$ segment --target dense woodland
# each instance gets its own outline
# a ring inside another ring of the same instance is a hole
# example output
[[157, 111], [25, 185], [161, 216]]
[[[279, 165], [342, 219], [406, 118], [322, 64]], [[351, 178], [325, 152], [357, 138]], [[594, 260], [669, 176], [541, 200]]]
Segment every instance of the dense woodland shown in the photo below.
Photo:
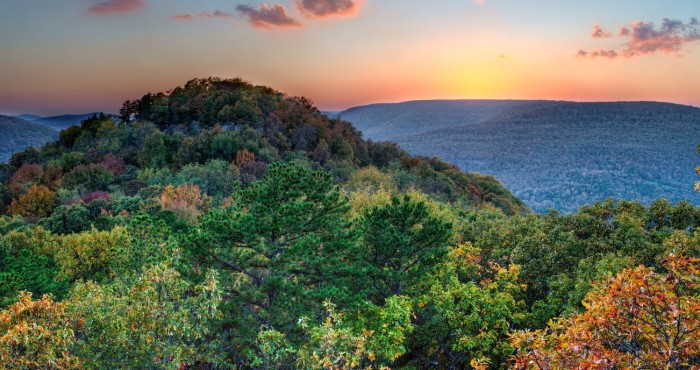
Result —
[[7, 368], [139, 368], [342, 369], [387, 368], [424, 369], [699, 368], [700, 352], [700, 209], [688, 202], [655, 201], [649, 205], [611, 199], [581, 208], [574, 214], [533, 214], [493, 177], [466, 173], [439, 159], [411, 156], [393, 143], [368, 141], [349, 123], [323, 115], [308, 101], [239, 80], [197, 79], [173, 90], [125, 102], [118, 119], [102, 115], [60, 132], [58, 141], [14, 154], [0, 172], [0, 363]]
[[552, 208], [562, 212], [576, 212], [581, 206], [612, 197], [618, 199], [637, 200], [646, 205], [661, 197], [677, 202], [686, 199], [700, 204], [700, 195], [691, 188], [696, 164], [695, 147], [700, 141], [700, 108], [667, 103], [639, 102], [577, 103], [560, 101], [458, 100], [454, 101], [421, 101], [391, 104], [380, 104], [354, 108], [340, 113], [340, 117], [351, 122], [370, 138], [395, 141], [412, 154], [437, 155], [465, 170], [493, 174], [535, 212], [546, 213]]

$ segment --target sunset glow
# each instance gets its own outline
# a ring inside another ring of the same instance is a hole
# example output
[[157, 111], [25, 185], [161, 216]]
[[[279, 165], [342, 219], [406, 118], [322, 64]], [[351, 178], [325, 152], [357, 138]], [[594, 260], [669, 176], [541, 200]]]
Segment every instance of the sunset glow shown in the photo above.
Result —
[[691, 1], [640, 2], [631, 0], [617, 1], [489, 0], [391, 1], [371, 0], [280, 0], [276, 3], [243, 3], [227, 0], [188, 1], [182, 0], [95, 0], [61, 1], [0, 2], [0, 114], [53, 114], [94, 111], [115, 112], [124, 100], [136, 98], [149, 91], [164, 91], [198, 76], [241, 77], [253, 83], [269, 85], [288, 94], [307, 96], [324, 109], [337, 110], [361, 104], [419, 99], [459, 99], [464, 98], [594, 100], [657, 100], [700, 106], [700, 64], [699, 7]]

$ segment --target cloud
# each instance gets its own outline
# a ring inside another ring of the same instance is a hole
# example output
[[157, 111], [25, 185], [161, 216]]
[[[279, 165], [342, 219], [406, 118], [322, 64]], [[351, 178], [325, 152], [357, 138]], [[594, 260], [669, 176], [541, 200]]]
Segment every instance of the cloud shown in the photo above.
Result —
[[188, 14], [178, 14], [180, 15], [176, 15], [172, 16], [172, 19], [176, 20], [185, 21], [191, 21], [195, 20], [196, 17], [194, 15]]
[[274, 4], [272, 6], [262, 3], [259, 10], [247, 5], [239, 5], [235, 8], [240, 14], [245, 15], [252, 26], [256, 28], [269, 29], [276, 27], [284, 28], [287, 27], [303, 27], [301, 23], [287, 15], [284, 5]]
[[483, 5], [485, 2], [485, 0], [473, 0], [473, 2], [479, 5]]
[[576, 57], [587, 58], [594, 58], [601, 57], [610, 59], [614, 59], [620, 55], [615, 50], [609, 49], [608, 50], [602, 49], [590, 51], [579, 50], [575, 55]]
[[234, 15], [229, 13], [218, 10], [217, 10], [212, 13], [206, 12], [202, 12], [198, 13], [198, 16], [205, 19], [208, 18], [230, 18], [234, 17]]
[[497, 56], [497, 59], [506, 60], [508, 60], [513, 59], [509, 56], [504, 54], [501, 54]]
[[593, 29], [591, 35], [592, 38], [608, 38], [613, 37], [611, 33], [605, 30], [597, 24], [593, 24]]
[[631, 57], [658, 52], [670, 54], [679, 52], [685, 44], [693, 43], [700, 40], [700, 34], [698, 31], [698, 22], [696, 18], [692, 18], [687, 24], [677, 20], [671, 20], [664, 18], [661, 25], [657, 30], [653, 22], [645, 23], [641, 21], [636, 21], [629, 26], [628, 31], [622, 35], [629, 38], [628, 42], [623, 51], [626, 57]]
[[144, 0], [99, 0], [87, 10], [91, 13], [99, 15], [107, 15], [115, 13], [126, 13], [136, 11], [146, 6]]
[[319, 18], [337, 16], [347, 16], [354, 15], [359, 7], [359, 0], [297, 0], [297, 5], [300, 11], [310, 18]]
[[230, 13], [225, 12], [217, 10], [212, 13], [208, 12], [201, 12], [196, 15], [190, 14], [184, 14], [176, 15], [170, 18], [175, 20], [186, 21], [191, 21], [196, 20], [197, 16], [202, 19], [223, 18], [231, 18], [235, 16]]
[[[620, 51], [601, 49], [590, 51], [579, 50], [574, 56], [589, 58], [603, 57], [611, 59], [621, 56], [629, 58], [656, 53], [677, 54], [688, 44], [700, 41], [700, 33], [699, 29], [700, 23], [696, 18], [691, 18], [689, 22], [685, 23], [679, 20], [664, 18], [658, 29], [653, 22], [636, 21], [627, 26], [620, 27], [619, 37], [627, 40]], [[611, 33], [605, 30], [597, 24], [594, 24], [591, 38], [608, 38], [613, 37]]]

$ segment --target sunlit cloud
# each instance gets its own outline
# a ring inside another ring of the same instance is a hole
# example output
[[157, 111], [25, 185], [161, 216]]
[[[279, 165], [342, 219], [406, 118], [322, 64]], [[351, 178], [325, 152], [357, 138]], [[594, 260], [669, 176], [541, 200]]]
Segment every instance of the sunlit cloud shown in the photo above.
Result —
[[217, 10], [212, 13], [208, 12], [202, 12], [198, 13], [198, 16], [202, 18], [230, 18], [234, 17], [234, 15], [229, 13], [218, 10]]
[[611, 59], [617, 58], [619, 54], [615, 50], [609, 49], [608, 50], [602, 49], [590, 51], [579, 50], [575, 55], [576, 57], [587, 58], [594, 58], [601, 57]]
[[247, 17], [251, 25], [256, 28], [264, 29], [281, 28], [302, 27], [303, 25], [298, 21], [288, 15], [284, 6], [277, 4], [273, 4], [272, 6], [262, 3], [259, 10], [247, 5], [239, 5], [235, 8], [239, 13]]
[[[621, 51], [600, 49], [592, 51], [579, 50], [575, 56], [589, 58], [603, 57], [611, 59], [621, 56], [631, 58], [652, 53], [678, 54], [686, 45], [700, 41], [699, 23], [697, 19], [693, 17], [687, 24], [681, 21], [664, 18], [658, 29], [653, 22], [635, 21], [628, 26], [620, 27], [619, 37], [627, 39]], [[613, 37], [611, 33], [601, 28], [598, 24], [594, 24], [591, 38], [608, 38]]]
[[193, 21], [198, 17], [202, 19], [225, 18], [231, 18], [235, 17], [233, 14], [217, 10], [213, 12], [201, 12], [196, 15], [190, 14], [184, 14], [176, 15], [170, 18], [175, 20], [186, 21]]
[[593, 24], [593, 29], [591, 33], [591, 37], [594, 38], [608, 38], [612, 37], [612, 34], [608, 31], [605, 30], [597, 24]]
[[698, 22], [696, 18], [692, 18], [688, 24], [678, 20], [663, 19], [661, 26], [657, 29], [653, 22], [645, 23], [641, 21], [636, 21], [629, 26], [626, 35], [629, 39], [628, 43], [623, 51], [626, 57], [631, 57], [658, 52], [670, 54], [679, 52], [686, 45], [700, 40], [700, 34], [698, 31]]
[[196, 19], [196, 18], [194, 15], [190, 14], [178, 14], [180, 15], [176, 15], [172, 16], [172, 19], [176, 20], [185, 21], [192, 21]]
[[309, 18], [317, 18], [337, 16], [347, 16], [354, 15], [359, 7], [359, 0], [297, 0], [297, 5], [300, 11]]
[[99, 0], [87, 10], [91, 13], [99, 15], [107, 15], [117, 13], [126, 13], [135, 11], [145, 7], [145, 2], [142, 0]]

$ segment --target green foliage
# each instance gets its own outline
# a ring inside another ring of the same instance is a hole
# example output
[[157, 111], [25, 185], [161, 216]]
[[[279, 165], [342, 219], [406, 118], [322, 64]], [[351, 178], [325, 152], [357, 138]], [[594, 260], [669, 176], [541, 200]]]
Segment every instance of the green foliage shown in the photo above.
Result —
[[85, 366], [93, 368], [159, 368], [176, 369], [201, 363], [218, 364], [217, 352], [219, 344], [215, 335], [210, 330], [211, 322], [220, 317], [219, 306], [221, 295], [215, 273], [209, 272], [202, 284], [194, 285], [183, 280], [176, 271], [166, 264], [159, 264], [147, 270], [131, 284], [118, 281], [111, 285], [101, 286], [92, 282], [78, 283], [69, 297], [67, 310], [71, 316], [80, 320], [75, 333], [76, 348], [73, 352], [84, 360]]
[[[60, 134], [60, 141], [13, 155], [7, 165], [0, 165], [0, 209], [12, 216], [0, 216], [0, 308], [0, 357], [5, 368], [241, 368], [246, 369], [339, 368], [392, 368], [501, 369], [524, 353], [522, 343], [509, 340], [520, 328], [546, 342], [548, 321], [579, 317], [591, 306], [591, 295], [608, 298], [598, 286], [616, 273], [634, 271], [657, 274], [655, 282], [670, 284], [663, 274], [694, 275], [695, 262], [671, 269], [665, 261], [672, 255], [700, 257], [700, 209], [689, 202], [656, 201], [647, 206], [634, 202], [608, 200], [581, 208], [577, 213], [534, 215], [493, 177], [465, 172], [437, 158], [411, 156], [395, 144], [367, 140], [347, 122], [322, 115], [307, 98], [289, 97], [271, 89], [235, 80], [192, 80], [183, 87], [125, 102], [122, 119], [135, 115], [136, 120], [118, 123], [106, 115], [94, 116]], [[604, 313], [625, 312], [626, 305], [595, 308]], [[687, 351], [685, 343], [673, 350]]]
[[233, 296], [231, 318], [242, 327], [266, 326], [284, 332], [295, 326], [295, 319], [319, 309], [323, 299], [332, 297], [343, 302], [349, 300], [351, 291], [340, 282], [347, 277], [342, 259], [355, 237], [349, 230], [345, 215], [348, 209], [347, 200], [339, 192], [327, 173], [309, 171], [298, 165], [274, 165], [270, 167], [269, 175], [234, 194], [232, 208], [212, 211], [205, 216], [190, 238], [190, 251], [200, 264], [215, 266], [225, 271], [224, 286]]
[[56, 248], [56, 238], [46, 231], [40, 228], [35, 228], [22, 231], [12, 231], [0, 236], [0, 308], [15, 301], [20, 291], [28, 291], [37, 295], [52, 294], [57, 297], [62, 298], [68, 290], [68, 285], [66, 280], [60, 276], [60, 269], [51, 252]]
[[70, 205], [64, 205], [57, 207], [50, 217], [39, 220], [38, 224], [42, 226], [45, 229], [55, 234], [61, 234], [78, 233], [87, 229], [90, 224], [90, 214], [88, 210], [82, 202], [77, 202]]
[[104, 281], [109, 278], [116, 278], [118, 273], [123, 273], [128, 262], [131, 248], [129, 237], [126, 228], [119, 227], [109, 231], [99, 231], [95, 229], [78, 234], [69, 234], [58, 237], [58, 243], [54, 251], [56, 260], [61, 270], [61, 275], [72, 280], [83, 279], [97, 281]]
[[413, 202], [408, 195], [403, 198], [393, 197], [390, 205], [378, 206], [366, 211], [360, 222], [363, 236], [363, 242], [356, 251], [365, 265], [363, 272], [368, 278], [367, 284], [373, 288], [380, 301], [394, 295], [418, 294], [414, 291], [406, 291], [405, 286], [416, 286], [416, 281], [440, 261], [447, 251], [447, 242], [451, 235], [451, 224], [429, 215], [428, 209], [424, 202]]

